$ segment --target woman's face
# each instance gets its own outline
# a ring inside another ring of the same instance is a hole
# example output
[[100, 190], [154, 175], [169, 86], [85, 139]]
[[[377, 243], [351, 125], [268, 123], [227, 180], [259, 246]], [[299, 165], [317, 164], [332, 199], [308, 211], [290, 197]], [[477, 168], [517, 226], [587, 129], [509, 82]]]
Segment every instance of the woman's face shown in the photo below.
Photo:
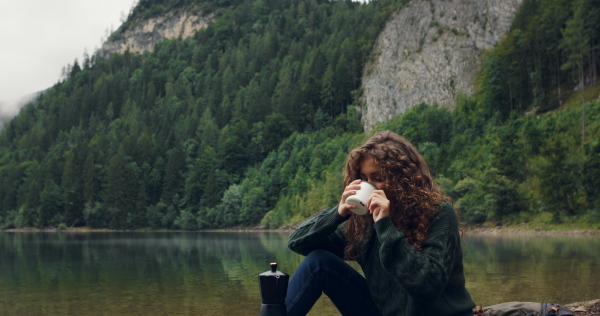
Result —
[[360, 177], [362, 181], [367, 181], [375, 185], [378, 190], [385, 190], [386, 186], [385, 180], [382, 173], [381, 174], [380, 169], [375, 160], [372, 156], [367, 155], [362, 161], [360, 165]]

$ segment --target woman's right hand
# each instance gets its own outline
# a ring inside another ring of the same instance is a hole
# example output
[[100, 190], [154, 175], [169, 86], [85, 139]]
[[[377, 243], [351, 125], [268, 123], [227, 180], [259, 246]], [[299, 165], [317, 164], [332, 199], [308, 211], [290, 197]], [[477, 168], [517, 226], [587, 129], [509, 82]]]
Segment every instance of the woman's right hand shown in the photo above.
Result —
[[352, 182], [347, 186], [342, 194], [341, 200], [338, 207], [338, 212], [340, 216], [345, 217], [351, 215], [351, 209], [353, 209], [357, 207], [355, 205], [347, 204], [346, 201], [349, 196], [356, 194], [356, 191], [360, 189], [360, 187], [361, 179], [357, 179]]

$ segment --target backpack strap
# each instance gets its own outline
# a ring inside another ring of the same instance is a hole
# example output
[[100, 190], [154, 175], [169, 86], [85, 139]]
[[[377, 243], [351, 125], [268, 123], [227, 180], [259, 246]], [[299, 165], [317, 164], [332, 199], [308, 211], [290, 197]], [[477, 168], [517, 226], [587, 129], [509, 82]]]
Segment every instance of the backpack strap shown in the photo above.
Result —
[[556, 304], [558, 305], [551, 306], [546, 309], [545, 314], [546, 315], [550, 316], [554, 315], [555, 316], [559, 315], [559, 309], [560, 305]]
[[573, 312], [567, 308], [562, 306], [558, 304], [545, 303], [543, 304], [542, 305], [542, 312], [544, 316], [574, 316]]

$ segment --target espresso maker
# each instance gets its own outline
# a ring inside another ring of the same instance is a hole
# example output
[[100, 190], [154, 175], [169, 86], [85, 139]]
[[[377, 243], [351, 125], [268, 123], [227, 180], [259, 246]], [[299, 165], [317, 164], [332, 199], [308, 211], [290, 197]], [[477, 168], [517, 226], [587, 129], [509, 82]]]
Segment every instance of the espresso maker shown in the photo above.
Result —
[[259, 316], [287, 316], [285, 301], [289, 279], [289, 275], [280, 271], [277, 271], [277, 263], [270, 263], [271, 270], [259, 274], [259, 283], [262, 301]]

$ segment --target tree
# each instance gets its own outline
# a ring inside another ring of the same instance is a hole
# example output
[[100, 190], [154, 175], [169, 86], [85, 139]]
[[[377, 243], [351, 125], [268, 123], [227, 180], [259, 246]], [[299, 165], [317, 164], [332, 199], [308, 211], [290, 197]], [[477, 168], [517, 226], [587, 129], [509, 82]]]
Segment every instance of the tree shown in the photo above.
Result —
[[269, 152], [275, 149], [279, 146], [281, 142], [292, 134], [293, 130], [289, 121], [286, 117], [279, 113], [275, 113], [266, 117], [264, 127], [264, 144], [265, 152]]
[[600, 194], [597, 189], [600, 185], [600, 143], [597, 139], [595, 142], [586, 147], [586, 154], [587, 158], [584, 164], [582, 173], [583, 177], [583, 187], [585, 188], [587, 195], [587, 199], [593, 208], [600, 209]]
[[205, 205], [215, 205], [219, 200], [219, 184], [216, 180], [216, 175], [218, 163], [216, 152], [212, 147], [209, 146], [204, 148], [196, 159], [191, 170], [187, 173], [187, 177], [185, 181], [185, 198], [187, 206], [189, 207]]
[[563, 34], [563, 40], [559, 46], [567, 52], [567, 62], [561, 67], [564, 69], [571, 69], [578, 74], [579, 80], [579, 88], [581, 95], [581, 137], [582, 147], [585, 142], [585, 110], [584, 81], [584, 64], [590, 52], [590, 44], [588, 34], [584, 24], [585, 12], [587, 9], [587, 0], [578, 0], [573, 4], [575, 10], [572, 18], [567, 21]]
[[242, 176], [250, 160], [246, 147], [250, 140], [246, 121], [242, 120], [238, 120], [238, 121], [224, 127], [219, 140], [219, 154], [223, 168], [231, 177], [231, 183], [236, 183]]
[[333, 105], [335, 93], [334, 72], [332, 67], [329, 64], [323, 76], [321, 88], [321, 101], [324, 106], [329, 106], [330, 117], [333, 118]]
[[241, 185], [234, 184], [229, 187], [225, 192], [220, 203], [216, 208], [215, 221], [216, 226], [223, 227], [232, 227], [238, 225], [240, 217], [239, 218], [243, 198]]
[[82, 212], [84, 207], [83, 190], [83, 183], [81, 175], [83, 171], [83, 163], [82, 159], [84, 156], [82, 149], [83, 145], [78, 144], [65, 153], [66, 160], [63, 172], [61, 184], [63, 196], [64, 217], [63, 219], [68, 225], [83, 224]]
[[558, 95], [558, 102], [554, 107], [560, 105], [562, 97], [562, 88], [561, 86], [563, 79], [561, 75], [562, 51], [559, 47], [562, 37], [562, 29], [571, 14], [570, 6], [572, 1], [568, 0], [556, 0], [554, 1], [548, 1], [542, 8], [542, 13], [540, 19], [540, 28], [543, 33], [543, 37], [542, 41], [546, 44], [546, 54], [553, 57], [552, 61], [548, 60], [548, 67], [553, 69], [552, 77], [556, 78], [554, 85], [556, 87]]
[[250, 226], [258, 224], [263, 217], [268, 211], [267, 206], [267, 199], [266, 192], [263, 187], [251, 187], [248, 191], [243, 193], [242, 206], [240, 211], [239, 220], [240, 224], [246, 226]]
[[184, 188], [184, 180], [183, 176], [186, 166], [184, 150], [179, 145], [168, 152], [168, 161], [166, 166], [162, 191], [161, 201], [168, 205], [172, 204], [175, 196], [177, 194]]
[[59, 186], [51, 179], [47, 179], [44, 184], [44, 188], [40, 194], [40, 200], [39, 213], [37, 217], [36, 224], [37, 227], [41, 227], [52, 226], [57, 227], [59, 223], [63, 222], [62, 217], [63, 206], [62, 193]]
[[143, 216], [144, 207], [142, 206], [145, 202], [141, 194], [143, 191], [138, 180], [138, 175], [137, 164], [133, 162], [126, 155], [122, 145], [117, 152], [110, 160], [106, 174], [106, 183], [103, 192], [103, 201], [108, 213], [107, 217], [111, 228], [117, 228], [121, 229], [131, 227], [141, 227], [145, 226], [145, 220]]

